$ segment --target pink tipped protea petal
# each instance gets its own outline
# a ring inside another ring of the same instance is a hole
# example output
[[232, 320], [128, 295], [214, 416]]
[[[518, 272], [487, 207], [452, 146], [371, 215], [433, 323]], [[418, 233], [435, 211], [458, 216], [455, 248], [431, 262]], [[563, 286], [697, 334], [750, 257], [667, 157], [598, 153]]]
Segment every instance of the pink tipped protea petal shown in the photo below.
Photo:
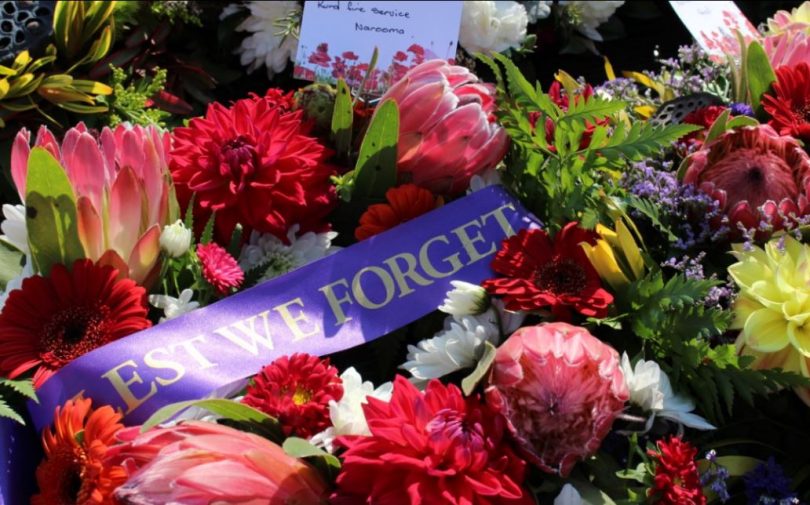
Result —
[[77, 203], [78, 230], [80, 240], [84, 247], [86, 256], [94, 261], [98, 260], [105, 250], [105, 241], [102, 218], [97, 212], [89, 198], [83, 196], [78, 198]]
[[160, 244], [159, 242], [161, 231], [160, 225], [155, 224], [148, 229], [140, 238], [132, 249], [128, 262], [129, 272], [129, 276], [137, 282], [141, 282], [149, 276], [153, 269], [158, 267], [158, 261], [160, 253]]
[[131, 168], [125, 166], [118, 174], [112, 185], [109, 203], [109, 247], [116, 251], [123, 257], [128, 257], [137, 241], [141, 230], [142, 214], [142, 187]]
[[27, 175], [27, 164], [30, 153], [30, 132], [23, 127], [17, 134], [13, 143], [11, 154], [11, 175], [20, 197], [21, 201], [25, 200], [26, 183]]
[[103, 208], [103, 194], [105, 179], [104, 160], [96, 140], [88, 133], [81, 133], [70, 150], [63, 145], [63, 162], [65, 170], [77, 194], [88, 197], [96, 209]]

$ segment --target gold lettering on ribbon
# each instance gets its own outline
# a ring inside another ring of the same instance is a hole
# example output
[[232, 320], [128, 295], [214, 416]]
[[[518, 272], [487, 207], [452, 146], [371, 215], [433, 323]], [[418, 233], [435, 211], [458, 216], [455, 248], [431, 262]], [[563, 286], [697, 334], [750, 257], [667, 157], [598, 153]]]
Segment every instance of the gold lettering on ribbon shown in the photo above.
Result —
[[[486, 252], [482, 252], [477, 249], [475, 244], [486, 240], [480, 230], [482, 226], [477, 218], [452, 230], [452, 233], [458, 237], [469, 257], [468, 265], [473, 263], [494, 253], [496, 249], [496, 242], [490, 242], [490, 247]], [[472, 237], [468, 234], [467, 228], [475, 227], [479, 228]]]
[[[370, 309], [378, 309], [386, 305], [393, 299], [396, 289], [394, 285], [394, 281], [390, 274], [383, 268], [376, 266], [369, 266], [363, 268], [356, 273], [352, 281], [352, 292], [355, 298], [361, 306]], [[368, 298], [363, 288], [361, 281], [363, 274], [368, 272], [375, 274], [381, 280], [385, 290], [385, 298], [380, 302], [374, 302]]]
[[[253, 355], [258, 356], [260, 344], [270, 350], [274, 350], [274, 344], [271, 336], [268, 318], [269, 309], [258, 314], [236, 322], [230, 325], [215, 329], [214, 333], [223, 337]], [[261, 317], [262, 323], [263, 334], [256, 331], [256, 320]], [[239, 336], [235, 329], [249, 340], [246, 340]]]
[[[415, 271], [418, 265], [416, 257], [412, 253], [405, 252], [393, 256], [383, 261], [390, 269], [399, 288], [399, 299], [415, 291], [408, 285], [407, 278], [416, 284], [420, 286], [427, 286], [435, 282], [425, 278]], [[398, 262], [399, 259], [403, 259], [406, 266], [404, 272]]]
[[293, 316], [290, 311], [289, 305], [297, 305], [302, 309], [304, 305], [303, 300], [299, 297], [287, 302], [279, 305], [273, 308], [282, 318], [287, 326], [293, 332], [293, 342], [299, 341], [311, 336], [318, 334], [321, 330], [316, 322], [311, 331], [306, 332], [299, 327], [299, 322], [308, 323], [308, 320], [304, 311], [299, 309], [297, 315]]
[[504, 210], [509, 209], [514, 213], [516, 210], [513, 204], [509, 203], [501, 206], [496, 209], [481, 216], [481, 222], [485, 225], [489, 217], [494, 217], [501, 228], [507, 236], [507, 237], [515, 235], [515, 232], [511, 225], [504, 215]]
[[151, 386], [149, 391], [146, 395], [139, 398], [131, 391], [130, 386], [133, 384], [141, 384], [143, 381], [137, 371], [133, 371], [130, 379], [125, 381], [120, 375], [119, 370], [126, 367], [137, 368], [137, 364], [131, 359], [118, 365], [101, 376], [110, 381], [116, 391], [123, 400], [127, 406], [126, 414], [130, 413], [157, 392], [157, 385], [153, 382], [150, 383]]
[[[339, 326], [352, 319], [351, 317], [347, 317], [341, 305], [346, 303], [350, 304], [354, 303], [349, 295], [349, 287], [347, 279], [343, 278], [317, 289], [325, 295], [336, 321], [335, 326]], [[342, 286], [346, 288], [346, 294], [340, 298], [337, 297], [333, 289], [336, 286]]]
[[419, 254], [419, 262], [423, 270], [430, 276], [434, 278], [443, 278], [454, 274], [464, 266], [459, 259], [459, 253], [454, 253], [453, 255], [443, 258], [441, 262], [448, 262], [453, 269], [443, 272], [436, 269], [429, 257], [430, 246], [437, 242], [441, 242], [445, 244], [450, 244], [449, 239], [444, 235], [438, 235], [428, 240], [420, 247]]

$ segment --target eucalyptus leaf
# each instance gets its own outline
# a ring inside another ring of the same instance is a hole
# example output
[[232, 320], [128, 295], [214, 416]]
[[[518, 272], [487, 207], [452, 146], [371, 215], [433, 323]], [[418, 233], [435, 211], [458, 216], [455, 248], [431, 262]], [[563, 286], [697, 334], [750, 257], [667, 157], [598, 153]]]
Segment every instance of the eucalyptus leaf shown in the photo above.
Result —
[[71, 184], [64, 170], [48, 151], [40, 147], [34, 147], [29, 155], [25, 202], [26, 206], [26, 224], [28, 232], [29, 246], [34, 266], [37, 272], [47, 275], [54, 264], [71, 265], [75, 260], [85, 257], [84, 249], [79, 239], [76, 200]]
[[396, 184], [397, 152], [397, 143], [399, 131], [399, 112], [396, 103], [392, 100], [386, 100], [376, 110], [362, 143], [354, 175], [354, 184], [353, 195], [364, 199], [383, 199], [386, 191]]
[[497, 350], [491, 342], [485, 341], [483, 345], [483, 353], [472, 373], [463, 379], [461, 383], [463, 393], [468, 396], [474, 391], [476, 386], [484, 377], [491, 367], [493, 362], [494, 362]]
[[761, 44], [754, 40], [748, 47], [745, 63], [746, 67], [747, 85], [751, 101], [751, 104], [758, 116], [762, 115], [761, 101], [762, 95], [768, 91], [772, 83], [776, 81], [776, 77], [767, 55]]

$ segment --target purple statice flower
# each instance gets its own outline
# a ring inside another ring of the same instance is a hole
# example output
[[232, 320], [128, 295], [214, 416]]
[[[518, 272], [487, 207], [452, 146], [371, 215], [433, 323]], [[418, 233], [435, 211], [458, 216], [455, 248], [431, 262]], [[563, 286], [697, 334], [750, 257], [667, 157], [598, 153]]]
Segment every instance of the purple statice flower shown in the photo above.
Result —
[[[671, 268], [679, 272], [683, 273], [685, 277], [689, 279], [702, 280], [707, 278], [704, 271], [703, 262], [706, 256], [706, 252], [702, 251], [693, 257], [685, 255], [679, 259], [673, 256], [660, 264], [665, 268]], [[729, 280], [726, 284], [710, 288], [706, 296], [701, 302], [707, 307], [713, 307], [722, 308], [728, 306], [736, 293], [732, 284]], [[715, 280], [718, 278], [716, 274], [712, 274], [708, 279]]]
[[737, 116], [747, 116], [754, 117], [754, 111], [752, 107], [748, 104], [740, 102], [735, 102], [730, 105], [731, 114]]
[[678, 238], [673, 245], [676, 249], [685, 250], [723, 238], [728, 230], [722, 227], [717, 230], [711, 228], [710, 222], [721, 215], [718, 203], [710, 197], [693, 186], [681, 184], [672, 171], [672, 162], [666, 161], [658, 163], [651, 161], [642, 161], [632, 165], [620, 180], [620, 184], [635, 196], [654, 201], [664, 221], [668, 224]]
[[722, 503], [724, 503], [730, 499], [730, 495], [727, 489], [727, 481], [730, 475], [728, 470], [717, 462], [717, 454], [715, 450], [711, 450], [706, 454], [705, 458], [709, 463], [709, 467], [700, 475], [700, 482], [703, 487], [708, 485]]
[[776, 463], [775, 458], [771, 457], [743, 476], [744, 485], [748, 504], [752, 505], [767, 504], [788, 504], [799, 503], [795, 493], [791, 489], [791, 482], [780, 465]]

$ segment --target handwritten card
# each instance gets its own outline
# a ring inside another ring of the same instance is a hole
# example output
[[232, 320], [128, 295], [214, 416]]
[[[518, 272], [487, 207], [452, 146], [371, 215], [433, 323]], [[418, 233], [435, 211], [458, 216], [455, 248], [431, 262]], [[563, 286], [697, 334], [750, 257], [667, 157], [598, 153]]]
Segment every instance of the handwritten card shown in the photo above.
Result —
[[740, 55], [740, 47], [736, 32], [740, 32], [747, 44], [761, 37], [758, 32], [733, 1], [670, 1], [671, 5], [681, 20], [702, 48], [714, 59], [723, 60], [729, 55]]
[[409, 69], [423, 61], [437, 58], [449, 60], [455, 58], [463, 1], [361, 1], [305, 1], [301, 31], [294, 72], [295, 78], [335, 83], [342, 76], [352, 88], [358, 88], [368, 73], [369, 66], [375, 46], [379, 52], [376, 67], [366, 80], [363, 90], [373, 95], [380, 95], [394, 82], [403, 76]]

